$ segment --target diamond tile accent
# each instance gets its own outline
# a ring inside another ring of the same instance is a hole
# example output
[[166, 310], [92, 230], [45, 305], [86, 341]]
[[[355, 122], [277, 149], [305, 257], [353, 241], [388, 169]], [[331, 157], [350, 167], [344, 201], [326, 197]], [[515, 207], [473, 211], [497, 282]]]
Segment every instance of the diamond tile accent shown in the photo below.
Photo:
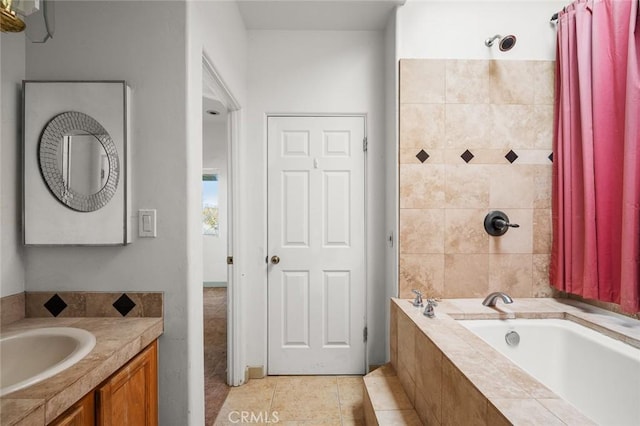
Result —
[[124, 292], [112, 305], [122, 316], [126, 316], [136, 305]]
[[548, 158], [552, 163], [553, 161], [553, 151], [548, 157]]
[[518, 157], [518, 155], [512, 150], [510, 150], [505, 156], [506, 159], [511, 163], [513, 163]]
[[421, 163], [423, 163], [430, 157], [428, 153], [423, 150], [421, 150], [416, 156]]
[[66, 309], [68, 305], [64, 301], [58, 294], [53, 295], [47, 302], [45, 302], [44, 306], [55, 318]]
[[461, 154], [461, 158], [467, 163], [469, 163], [474, 157], [474, 156], [468, 149], [463, 153]]

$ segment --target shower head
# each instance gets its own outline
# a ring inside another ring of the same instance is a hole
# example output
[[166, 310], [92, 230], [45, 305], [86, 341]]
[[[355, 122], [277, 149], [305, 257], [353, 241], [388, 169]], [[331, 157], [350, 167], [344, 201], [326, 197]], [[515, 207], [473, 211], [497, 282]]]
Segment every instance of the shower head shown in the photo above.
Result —
[[499, 46], [500, 51], [504, 52], [508, 51], [514, 47], [516, 42], [516, 35], [508, 35], [503, 37], [500, 35], [495, 35], [485, 40], [485, 45], [489, 47], [493, 46], [495, 40], [500, 39]]

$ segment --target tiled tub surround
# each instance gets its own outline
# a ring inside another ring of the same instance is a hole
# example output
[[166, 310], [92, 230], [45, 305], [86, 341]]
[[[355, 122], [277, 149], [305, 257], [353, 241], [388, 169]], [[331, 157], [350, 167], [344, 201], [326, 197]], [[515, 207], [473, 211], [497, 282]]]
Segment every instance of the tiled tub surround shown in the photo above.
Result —
[[565, 299], [534, 298], [530, 299], [516, 299], [513, 304], [491, 308], [481, 305], [482, 299], [457, 299], [443, 300], [436, 309], [436, 317], [432, 319], [424, 317], [421, 308], [414, 308], [408, 299], [392, 299], [390, 344], [391, 360], [402, 386], [423, 424], [448, 425], [467, 424], [506, 425], [510, 424], [583, 425], [594, 424], [571, 405], [529, 375], [455, 320], [462, 319], [539, 318], [561, 318], [573, 321], [631, 345], [640, 348], [640, 322], [576, 301]]
[[[507, 291], [514, 297], [546, 297], [552, 294], [547, 280], [551, 237], [551, 189], [554, 61], [514, 61], [403, 59], [400, 63], [400, 144], [399, 150], [400, 208], [399, 292], [401, 298], [410, 298], [412, 288], [421, 289], [426, 296], [443, 298], [480, 297], [497, 290]], [[503, 237], [490, 237], [483, 229], [484, 216], [491, 210], [502, 210], [521, 228], [509, 230]]]

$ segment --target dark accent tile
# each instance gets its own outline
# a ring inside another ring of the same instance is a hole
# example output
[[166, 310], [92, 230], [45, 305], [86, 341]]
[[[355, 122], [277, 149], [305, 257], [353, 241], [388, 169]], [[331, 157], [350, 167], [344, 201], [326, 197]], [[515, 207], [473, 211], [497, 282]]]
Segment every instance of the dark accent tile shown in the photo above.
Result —
[[506, 159], [511, 163], [513, 163], [518, 157], [518, 155], [512, 150], [510, 150], [505, 156]]
[[553, 151], [548, 157], [548, 158], [552, 163], [553, 161]]
[[124, 292], [112, 305], [122, 316], [126, 316], [136, 305]]
[[423, 163], [430, 157], [428, 153], [423, 150], [421, 150], [416, 156], [421, 163]]
[[468, 149], [463, 153], [461, 154], [461, 158], [467, 163], [469, 163], [474, 157], [474, 156]]
[[44, 305], [45, 308], [55, 317], [56, 317], [66, 309], [68, 305], [64, 301], [58, 294], [54, 294]]

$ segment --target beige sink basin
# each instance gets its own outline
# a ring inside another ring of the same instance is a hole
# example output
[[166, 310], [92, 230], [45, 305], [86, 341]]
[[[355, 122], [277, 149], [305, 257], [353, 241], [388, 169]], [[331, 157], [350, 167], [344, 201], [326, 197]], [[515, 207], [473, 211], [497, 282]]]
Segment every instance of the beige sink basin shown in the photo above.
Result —
[[95, 336], [86, 330], [69, 327], [54, 327], [50, 328], [42, 328], [0, 335], [0, 396], [25, 388], [50, 377], [70, 367], [82, 359], [94, 348], [96, 341]]

